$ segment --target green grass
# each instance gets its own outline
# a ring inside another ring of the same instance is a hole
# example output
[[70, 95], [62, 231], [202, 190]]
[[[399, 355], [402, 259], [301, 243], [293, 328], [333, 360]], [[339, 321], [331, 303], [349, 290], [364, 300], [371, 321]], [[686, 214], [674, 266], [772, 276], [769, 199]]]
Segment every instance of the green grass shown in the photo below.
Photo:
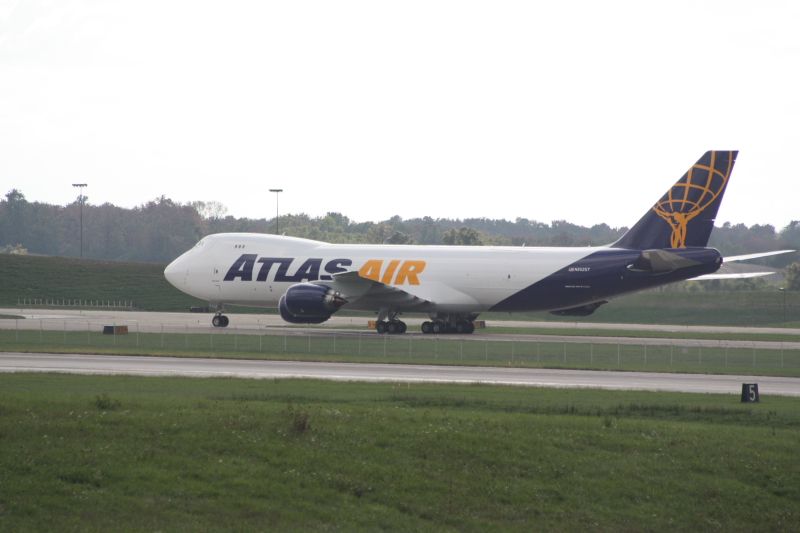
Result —
[[457, 365], [556, 368], [668, 372], [800, 376], [800, 350], [785, 350], [667, 345], [656, 346], [533, 341], [475, 341], [432, 337], [390, 336], [373, 334], [333, 336], [295, 335], [263, 335], [239, 334], [234, 330], [216, 331], [203, 334], [137, 333], [133, 331], [127, 335], [104, 335], [98, 332], [85, 332], [22, 330], [0, 330], [0, 351], [145, 355], [255, 359]]
[[169, 284], [163, 276], [164, 265], [145, 263], [132, 263], [53, 257], [7, 255], [0, 254], [0, 279], [4, 279], [4, 290], [0, 292], [0, 306], [13, 307], [23, 298], [49, 300], [133, 301], [135, 308], [154, 311], [169, 310], [187, 311], [191, 306], [208, 305], [203, 302], [182, 293]]
[[800, 470], [797, 466], [797, 444], [800, 440], [800, 399], [764, 397], [759, 405], [740, 405], [736, 396], [470, 386], [375, 384], [297, 381], [18, 375], [0, 375], [0, 530], [13, 531], [57, 529], [98, 531], [113, 530], [520, 530], [794, 530], [800, 522]]

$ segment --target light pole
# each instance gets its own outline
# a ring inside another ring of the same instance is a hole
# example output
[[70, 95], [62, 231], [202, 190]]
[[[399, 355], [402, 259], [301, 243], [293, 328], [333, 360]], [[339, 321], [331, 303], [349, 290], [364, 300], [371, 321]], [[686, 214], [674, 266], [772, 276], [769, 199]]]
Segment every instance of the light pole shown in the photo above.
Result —
[[786, 314], [786, 288], [781, 286], [778, 290], [783, 293], [783, 319], [784, 327], [786, 324], [786, 319], [787, 321]]
[[72, 186], [79, 188], [80, 194], [79, 193], [80, 211], [80, 257], [83, 258], [83, 206], [85, 198], [83, 194], [83, 189], [88, 185], [85, 183], [73, 183]]
[[279, 209], [278, 211], [279, 203], [279, 193], [283, 192], [283, 189], [269, 189], [269, 191], [276, 194], [276, 229], [275, 234], [279, 236]]

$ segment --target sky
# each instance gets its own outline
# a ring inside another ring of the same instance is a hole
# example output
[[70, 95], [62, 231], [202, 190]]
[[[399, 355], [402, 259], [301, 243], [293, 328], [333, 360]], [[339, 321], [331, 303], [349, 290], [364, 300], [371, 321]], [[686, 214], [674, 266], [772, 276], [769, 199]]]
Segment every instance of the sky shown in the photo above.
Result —
[[0, 194], [17, 187], [29, 200], [66, 205], [78, 196], [71, 183], [86, 182], [89, 203], [134, 207], [163, 195], [178, 202], [219, 201], [236, 217], [273, 217], [277, 206], [270, 188], [282, 188], [279, 211], [319, 216], [334, 210], [356, 221], [380, 221], [392, 216], [448, 218], [480, 217], [630, 226], [708, 149], [741, 151], [716, 222], [784, 225], [799, 218], [800, 164], [800, 2], [794, 1], [453, 1], [230, 1], [0, 0]]

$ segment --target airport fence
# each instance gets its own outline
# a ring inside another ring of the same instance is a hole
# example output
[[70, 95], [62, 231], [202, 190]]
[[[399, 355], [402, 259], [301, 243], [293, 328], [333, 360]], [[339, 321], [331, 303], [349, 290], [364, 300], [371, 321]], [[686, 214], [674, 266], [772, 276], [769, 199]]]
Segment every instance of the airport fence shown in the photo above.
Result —
[[16, 307], [19, 308], [78, 309], [121, 310], [134, 310], [136, 307], [133, 301], [129, 300], [91, 299], [65, 298], [25, 298], [17, 298]]
[[256, 328], [237, 328], [211, 329], [180, 325], [145, 328], [136, 323], [104, 325], [96, 322], [76, 320], [5, 320], [0, 333], [0, 349], [7, 351], [86, 351], [98, 353], [142, 354], [203, 357], [397, 363], [523, 367], [536, 367], [712, 373], [734, 373], [800, 376], [800, 351], [796, 343], [728, 341], [675, 340], [668, 342], [658, 339], [621, 339], [617, 342], [583, 342], [578, 337], [568, 341], [491, 339], [451, 335], [380, 335], [370, 331], [360, 332], [282, 328], [278, 331], [266, 331]]

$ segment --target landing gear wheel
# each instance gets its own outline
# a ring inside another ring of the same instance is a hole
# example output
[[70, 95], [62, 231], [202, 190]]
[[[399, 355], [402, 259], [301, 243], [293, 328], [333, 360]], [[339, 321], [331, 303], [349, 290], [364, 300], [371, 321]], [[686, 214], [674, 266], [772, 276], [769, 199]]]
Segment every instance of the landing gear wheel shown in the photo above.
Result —
[[379, 334], [383, 334], [387, 332], [387, 323], [384, 321], [378, 321], [376, 324], [376, 332]]
[[478, 314], [468, 314], [462, 313], [456, 314], [438, 313], [435, 317], [431, 315], [432, 320], [423, 322], [421, 326], [424, 334], [472, 334], [475, 330], [475, 325], [474, 320]]
[[465, 320], [459, 320], [456, 324], [455, 328], [457, 333], [462, 334], [469, 334], [473, 333], [475, 328], [473, 322]]
[[[385, 333], [392, 334], [401, 334], [405, 333], [407, 329], [407, 325], [403, 322], [398, 320], [391, 320], [387, 322], [383, 322], [385, 325]], [[382, 331], [377, 331], [380, 333]]]
[[212, 319], [212, 327], [227, 327], [229, 324], [229, 320], [227, 316], [223, 315], [215, 315]]

